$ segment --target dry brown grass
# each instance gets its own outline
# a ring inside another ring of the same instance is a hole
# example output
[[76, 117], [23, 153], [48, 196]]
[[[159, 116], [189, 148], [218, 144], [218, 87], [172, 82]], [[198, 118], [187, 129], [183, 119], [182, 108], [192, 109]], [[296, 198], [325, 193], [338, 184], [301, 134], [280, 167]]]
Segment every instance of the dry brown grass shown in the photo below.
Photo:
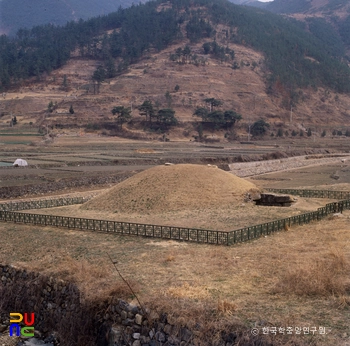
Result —
[[208, 288], [195, 284], [191, 284], [191, 285], [187, 282], [186, 282], [182, 284], [183, 285], [172, 287], [168, 287], [165, 291], [164, 293], [167, 297], [168, 295], [175, 298], [187, 298], [196, 300], [197, 299], [206, 299], [210, 297], [210, 293], [208, 292]]
[[[233, 247], [222, 247], [134, 237], [124, 237], [107, 234], [35, 226], [31, 227], [18, 224], [0, 224], [0, 237], [5, 247], [0, 247], [0, 262], [11, 263], [65, 278], [74, 280], [83, 291], [88, 287], [91, 295], [105, 285], [106, 291], [100, 293], [109, 297], [114, 286], [118, 288], [117, 296], [124, 294], [131, 298], [121, 279], [117, 276], [105, 252], [118, 262], [118, 268], [135, 290], [143, 305], [169, 314], [169, 319], [196, 328], [197, 323], [202, 327], [197, 331], [204, 337], [220, 337], [220, 331], [249, 331], [252, 326], [264, 320], [265, 325], [286, 326], [327, 326], [333, 331], [324, 337], [318, 336], [311, 340], [301, 336], [284, 336], [280, 345], [297, 345], [307, 344], [327, 346], [331, 344], [342, 345], [342, 335], [348, 331], [349, 293], [344, 280], [344, 286], [334, 286], [330, 279], [322, 279], [330, 284], [319, 289], [317, 294], [292, 294], [287, 287], [292, 287], [292, 281], [285, 287], [279, 286], [293, 269], [302, 268], [309, 270], [309, 278], [322, 277], [311, 265], [317, 262], [320, 270], [328, 270], [324, 277], [337, 278], [346, 277], [350, 258], [350, 245], [348, 241], [350, 212], [345, 210], [342, 218], [292, 228], [288, 231]], [[304, 284], [300, 292], [306, 292]]]
[[325, 256], [311, 258], [311, 261], [299, 263], [299, 265], [288, 268], [286, 272], [276, 286], [274, 291], [277, 293], [289, 293], [301, 296], [306, 295], [315, 296], [343, 295], [348, 291], [350, 291], [350, 283], [348, 279], [349, 275], [350, 266], [343, 252], [339, 249], [335, 249]]
[[232, 316], [237, 309], [237, 305], [234, 302], [226, 300], [227, 299], [218, 300], [217, 309], [217, 310], [225, 315], [229, 315]]
[[[52, 276], [62, 280], [74, 283], [78, 286], [85, 299], [91, 301], [102, 300], [110, 296], [116, 296], [122, 298], [130, 298], [132, 294], [127, 286], [115, 273], [112, 263], [108, 263], [107, 258], [103, 258], [98, 260], [93, 263], [84, 258], [73, 258], [68, 254], [64, 254], [53, 256], [51, 254], [43, 257], [40, 261], [29, 262], [22, 262], [18, 263], [19, 266], [25, 268], [30, 271], [39, 272], [44, 275]], [[134, 279], [129, 279], [130, 283], [137, 293], [139, 286]], [[47, 263], [43, 268], [42, 263]]]
[[167, 262], [170, 262], [175, 260], [175, 256], [173, 255], [168, 255], [166, 259]]

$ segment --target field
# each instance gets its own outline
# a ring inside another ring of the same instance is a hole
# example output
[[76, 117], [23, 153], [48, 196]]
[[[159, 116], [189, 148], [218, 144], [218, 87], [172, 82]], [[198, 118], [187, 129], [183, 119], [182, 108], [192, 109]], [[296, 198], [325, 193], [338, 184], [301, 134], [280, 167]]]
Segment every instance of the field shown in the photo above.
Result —
[[[6, 223], [0, 223], [0, 261], [77, 282], [88, 299], [93, 300], [106, 295], [114, 288], [124, 285], [109, 259], [110, 255], [123, 275], [132, 286], [138, 297], [145, 305], [168, 312], [172, 320], [193, 327], [198, 323], [202, 326], [199, 332], [202, 337], [215, 337], [214, 327], [243, 331], [249, 335], [252, 328], [257, 328], [260, 334], [277, 345], [350, 345], [349, 317], [350, 305], [350, 244], [348, 240], [350, 211], [346, 211], [322, 222], [295, 227], [273, 235], [233, 247], [215, 246], [107, 234]], [[86, 137], [62, 135], [49, 144], [41, 145], [16, 144], [0, 149], [1, 161], [11, 161], [20, 156], [29, 161], [29, 168], [0, 168], [1, 192], [7, 187], [13, 189], [20, 188], [28, 192], [19, 198], [34, 198], [55, 194], [78, 194], [103, 191], [118, 181], [145, 169], [166, 162], [178, 163], [182, 162], [223, 164], [240, 155], [262, 155], [275, 152], [276, 148], [272, 143], [211, 146], [191, 142], [183, 143], [136, 142], [94, 136]], [[330, 201], [325, 199], [299, 199], [292, 208], [258, 207], [249, 203], [240, 204], [236, 210], [187, 211], [176, 213], [140, 215], [89, 211], [89, 217], [174, 225], [230, 230], [245, 225], [283, 217], [306, 210], [314, 210]], [[249, 177], [250, 181], [261, 187], [286, 188], [307, 187], [317, 189], [350, 191], [350, 182], [347, 174], [349, 162], [341, 160], [341, 156], [326, 164], [301, 167]], [[306, 335], [263, 334], [263, 327], [302, 327], [317, 327], [317, 332]], [[52, 214], [80, 216], [87, 212], [76, 206], [39, 211]], [[121, 294], [128, 299], [134, 299], [125, 287]], [[38, 185], [39, 190], [25, 190], [27, 185]], [[326, 327], [326, 335], [320, 333], [319, 327]], [[50, 184], [50, 192], [39, 188]]]

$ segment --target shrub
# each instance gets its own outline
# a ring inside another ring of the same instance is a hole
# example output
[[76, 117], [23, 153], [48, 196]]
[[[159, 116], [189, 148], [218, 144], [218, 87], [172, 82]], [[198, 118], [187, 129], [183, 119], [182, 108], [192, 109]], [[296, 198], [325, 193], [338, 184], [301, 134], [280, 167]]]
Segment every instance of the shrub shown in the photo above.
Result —
[[264, 120], [260, 119], [261, 120], [256, 121], [252, 126], [250, 131], [253, 136], [260, 136], [265, 134], [268, 127], [269, 129], [270, 125], [266, 122]]
[[283, 131], [280, 127], [280, 129], [278, 129], [277, 133], [277, 137], [283, 137]]

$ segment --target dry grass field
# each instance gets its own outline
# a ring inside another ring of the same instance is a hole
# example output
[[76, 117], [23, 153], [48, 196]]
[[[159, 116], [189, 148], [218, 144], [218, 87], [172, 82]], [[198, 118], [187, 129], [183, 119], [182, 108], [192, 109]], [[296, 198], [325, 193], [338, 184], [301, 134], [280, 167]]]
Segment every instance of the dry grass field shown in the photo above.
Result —
[[212, 323], [227, 324], [248, 331], [255, 326], [263, 333], [263, 327], [327, 327], [327, 335], [279, 335], [274, 338], [280, 345], [349, 345], [349, 319], [350, 299], [349, 295], [350, 247], [348, 239], [350, 212], [345, 212], [342, 217], [330, 219], [324, 222], [302, 226], [248, 243], [233, 247], [225, 247], [191, 244], [143, 238], [117, 236], [107, 234], [9, 224], [0, 224], [1, 242], [0, 261], [77, 282], [88, 299], [95, 299], [114, 290], [120, 295], [130, 299], [130, 294], [114, 270], [107, 253], [116, 261], [118, 268], [136, 291], [139, 298], [144, 304], [166, 310], [174, 319], [193, 326], [197, 322], [207, 327]]
[[[171, 321], [194, 327], [198, 322], [201, 327], [196, 333], [209, 340], [215, 339], [221, 330], [240, 331], [249, 335], [252, 328], [257, 328], [259, 333], [275, 345], [315, 345], [319, 346], [338, 345], [345, 346], [350, 344], [350, 280], [349, 210], [340, 215], [331, 217], [325, 221], [292, 228], [279, 233], [240, 245], [229, 247], [121, 236], [109, 234], [7, 223], [0, 223], [0, 263], [7, 263], [76, 282], [86, 298], [93, 301], [112, 294], [130, 300], [135, 299], [115, 271], [108, 255], [115, 261], [122, 274], [132, 286], [142, 303], [157, 310], [167, 312]], [[102, 176], [127, 170], [135, 174], [139, 170], [156, 165], [161, 160], [185, 160], [189, 157], [210, 158], [275, 150], [271, 146], [241, 145], [212, 148], [193, 143], [145, 143], [98, 138], [64, 137], [47, 146], [12, 145], [3, 150], [2, 160], [22, 154], [41, 162], [27, 169], [0, 169], [1, 186], [16, 186], [38, 180], [47, 185], [49, 180], [64, 182], [84, 176]], [[128, 212], [85, 210], [79, 206], [39, 210], [43, 213], [179, 226], [229, 230], [318, 208], [330, 201], [323, 199], [299, 199], [291, 208], [259, 207], [243, 201], [232, 207], [135, 214]], [[250, 181], [259, 187], [291, 188], [301, 186], [337, 190], [350, 190], [347, 180], [347, 163], [299, 168], [252, 177]], [[265, 334], [266, 328], [317, 327], [317, 332], [297, 334]], [[61, 194], [70, 191], [91, 190], [91, 185], [52, 192]], [[112, 187], [111, 183], [93, 188], [104, 188], [101, 193]], [[337, 181], [330, 176], [337, 171], [340, 177]], [[319, 327], [325, 327], [327, 335], [323, 335]], [[44, 161], [50, 165], [40, 168]], [[90, 166], [92, 160], [100, 163]]]

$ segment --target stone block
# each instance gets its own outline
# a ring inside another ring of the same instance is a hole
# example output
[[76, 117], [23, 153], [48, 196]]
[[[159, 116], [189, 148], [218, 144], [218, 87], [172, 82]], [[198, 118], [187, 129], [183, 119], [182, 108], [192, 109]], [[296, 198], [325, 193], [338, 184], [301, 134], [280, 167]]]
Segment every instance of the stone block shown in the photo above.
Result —
[[133, 333], [132, 337], [137, 340], [140, 339], [140, 333]]
[[139, 314], [136, 314], [135, 317], [135, 323], [139, 325], [143, 324], [142, 323], [143, 316]]
[[189, 342], [192, 337], [192, 332], [186, 328], [180, 328], [179, 335], [182, 341]]

